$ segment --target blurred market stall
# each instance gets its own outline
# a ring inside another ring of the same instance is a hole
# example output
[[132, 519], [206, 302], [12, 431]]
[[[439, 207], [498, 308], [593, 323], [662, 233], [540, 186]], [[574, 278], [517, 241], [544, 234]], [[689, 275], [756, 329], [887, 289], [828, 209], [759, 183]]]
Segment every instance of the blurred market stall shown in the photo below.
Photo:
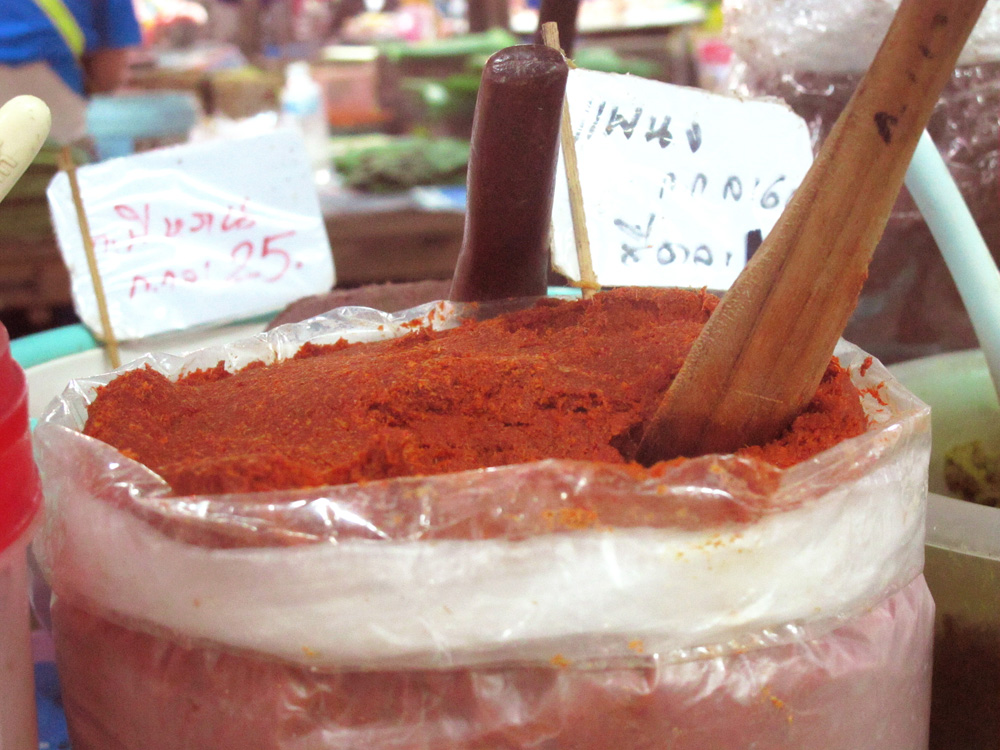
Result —
[[[338, 271], [338, 286], [450, 278], [461, 240], [464, 212], [464, 177], [469, 137], [482, 64], [495, 51], [536, 37], [539, 3], [514, 0], [214, 0], [133, 0], [143, 43], [130, 52], [126, 87], [92, 97], [85, 111], [86, 136], [74, 145], [79, 165], [183, 143], [266, 131], [289, 125], [301, 127], [317, 164], [317, 186]], [[705, 30], [712, 5], [690, 0], [664, 2], [581, 0], [573, 57], [577, 66], [680, 83], [696, 83], [694, 39]], [[54, 241], [43, 192], [56, 170], [54, 155], [42, 155], [32, 177], [24, 180], [0, 214], [0, 315], [15, 335], [74, 321], [66, 272]]]

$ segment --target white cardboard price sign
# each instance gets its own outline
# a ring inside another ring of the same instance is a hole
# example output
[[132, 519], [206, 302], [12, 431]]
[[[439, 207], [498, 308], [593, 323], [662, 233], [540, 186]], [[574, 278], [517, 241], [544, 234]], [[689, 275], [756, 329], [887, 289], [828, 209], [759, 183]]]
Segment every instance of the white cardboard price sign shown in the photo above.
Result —
[[[81, 167], [77, 172], [115, 337], [126, 340], [206, 324], [227, 322], [280, 309], [297, 298], [330, 290], [335, 280], [333, 261], [308, 158], [300, 136], [291, 130], [250, 137], [178, 146]], [[83, 322], [95, 332], [102, 328], [67, 174], [58, 173], [47, 190], [59, 246], [70, 273], [75, 306]]]
[[[781, 102], [740, 99], [636, 77], [574, 69], [570, 70], [566, 94], [576, 146], [580, 184], [595, 275], [602, 286], [635, 285], [728, 288], [745, 265], [748, 242], [753, 248], [772, 227], [813, 161], [807, 124]], [[570, 279], [580, 280], [564, 164], [560, 153], [553, 213], [553, 266]]]

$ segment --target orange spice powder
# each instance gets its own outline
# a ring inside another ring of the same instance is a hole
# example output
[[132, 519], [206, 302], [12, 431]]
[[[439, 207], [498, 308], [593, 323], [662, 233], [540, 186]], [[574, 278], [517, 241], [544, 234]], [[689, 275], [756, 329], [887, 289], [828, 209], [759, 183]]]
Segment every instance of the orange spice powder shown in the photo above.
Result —
[[[428, 475], [558, 457], [626, 465], [633, 460], [644, 421], [651, 415], [718, 300], [705, 292], [628, 288], [607, 292], [581, 302], [545, 300], [532, 308], [438, 332], [416, 330], [396, 340], [363, 344], [307, 345], [292, 359], [269, 366], [254, 365], [230, 374], [221, 365], [172, 381], [148, 368], [126, 372], [101, 389], [91, 407], [84, 433], [108, 443], [157, 472], [180, 494], [238, 492], [338, 484], [411, 475]], [[867, 428], [858, 392], [843, 369], [833, 361], [812, 403], [776, 442], [742, 451], [779, 466], [791, 465]]]

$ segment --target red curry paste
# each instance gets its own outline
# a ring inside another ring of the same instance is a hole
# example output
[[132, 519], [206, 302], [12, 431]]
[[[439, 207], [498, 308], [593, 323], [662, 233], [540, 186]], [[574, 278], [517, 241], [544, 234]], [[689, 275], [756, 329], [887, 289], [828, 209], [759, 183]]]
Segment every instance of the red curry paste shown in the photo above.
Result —
[[[439, 332], [422, 330], [387, 342], [304, 347], [295, 358], [269, 366], [255, 365], [230, 375], [221, 364], [172, 382], [149, 368], [129, 371], [101, 389], [90, 409], [85, 433], [112, 445], [157, 472], [180, 494], [260, 491], [449, 472], [557, 457], [619, 464], [632, 461], [643, 425], [674, 378], [689, 348], [719, 300], [705, 292], [628, 288], [604, 293], [582, 302], [544, 300], [533, 308]], [[844, 439], [864, 432], [867, 426], [858, 391], [834, 359], [812, 403], [779, 440], [744, 451], [781, 467], [796, 463]]]

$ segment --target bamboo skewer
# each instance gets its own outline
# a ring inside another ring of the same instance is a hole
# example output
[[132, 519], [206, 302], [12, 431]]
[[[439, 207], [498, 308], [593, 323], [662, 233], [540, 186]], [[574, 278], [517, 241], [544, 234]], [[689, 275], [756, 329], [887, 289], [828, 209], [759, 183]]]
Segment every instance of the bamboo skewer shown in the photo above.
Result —
[[645, 431], [638, 456], [643, 463], [713, 452], [727, 452], [775, 438], [812, 398], [858, 298], [874, 248], [884, 228], [918, 140], [986, 0], [903, 0], [875, 59], [824, 144], [806, 178], [772, 230], [707, 323]]
[[83, 203], [77, 175], [76, 166], [69, 147], [64, 145], [59, 154], [59, 166], [67, 175], [89, 269], [96, 299], [103, 332], [103, 339], [113, 368], [117, 369], [121, 364], [118, 342], [114, 334], [109, 315], [106, 296], [98, 267], [93, 241]]
[[[593, 267], [579, 175], [578, 165], [570, 115], [567, 101], [564, 98], [560, 123], [560, 139], [565, 167], [574, 237], [581, 279], [579, 283], [585, 299], [592, 297], [595, 292], [600, 290]], [[558, 27], [553, 21], [542, 24], [542, 37], [545, 45], [561, 52]]]

